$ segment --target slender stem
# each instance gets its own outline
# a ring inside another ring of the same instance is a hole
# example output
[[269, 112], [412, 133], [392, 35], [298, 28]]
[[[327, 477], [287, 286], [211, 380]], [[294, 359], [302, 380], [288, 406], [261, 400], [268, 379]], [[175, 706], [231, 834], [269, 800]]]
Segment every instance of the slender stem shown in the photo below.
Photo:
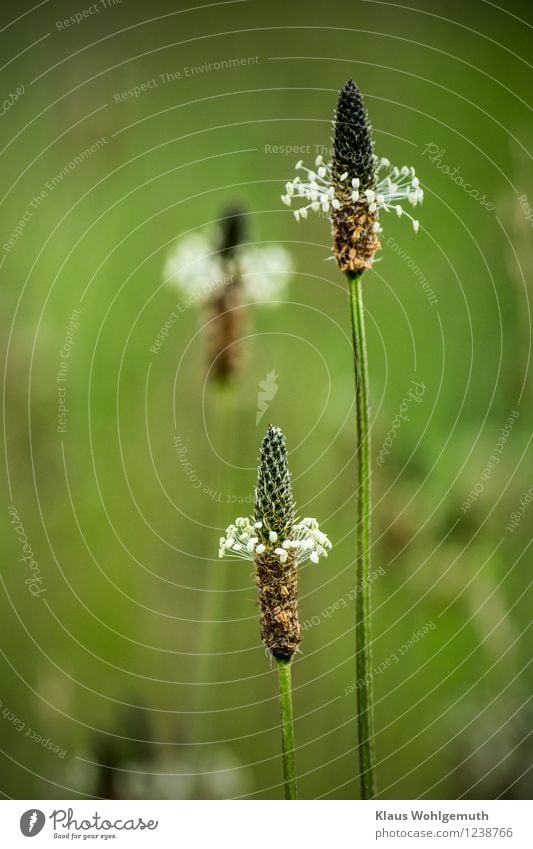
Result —
[[360, 792], [363, 799], [372, 799], [376, 794], [373, 703], [372, 656], [370, 633], [370, 586], [369, 582], [370, 554], [371, 486], [369, 413], [367, 360], [362, 289], [362, 274], [347, 274], [350, 297], [356, 392], [357, 472], [357, 539], [356, 562], [356, 608], [355, 612], [357, 707]]
[[291, 688], [291, 661], [277, 660], [279, 681], [283, 762], [285, 800], [297, 800], [297, 789], [294, 746], [293, 714]]

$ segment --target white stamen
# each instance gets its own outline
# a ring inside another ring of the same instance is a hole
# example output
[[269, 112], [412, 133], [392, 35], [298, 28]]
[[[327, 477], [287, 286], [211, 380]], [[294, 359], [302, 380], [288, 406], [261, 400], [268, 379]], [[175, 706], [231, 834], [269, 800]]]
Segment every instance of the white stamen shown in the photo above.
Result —
[[[309, 210], [329, 214], [329, 215], [353, 204], [368, 204], [368, 212], [375, 216], [380, 210], [393, 211], [400, 217], [404, 215], [413, 221], [412, 217], [401, 205], [398, 201], [406, 201], [414, 207], [423, 201], [423, 192], [413, 168], [404, 165], [401, 169], [391, 166], [386, 156], [379, 159], [373, 154], [375, 186], [360, 193], [360, 178], [354, 176], [349, 182], [351, 191], [347, 192], [340, 188], [339, 183], [345, 183], [349, 175], [347, 170], [335, 179], [332, 163], [326, 162], [320, 157], [315, 158], [317, 173], [305, 167], [301, 160], [296, 167], [305, 171], [305, 179], [301, 181], [298, 175], [286, 188], [286, 194], [281, 198], [286, 205], [291, 205], [293, 200], [299, 200], [303, 203], [293, 213], [297, 221], [307, 219]], [[378, 233], [383, 229], [377, 220], [372, 223], [373, 232]], [[414, 230], [418, 232], [418, 224], [413, 224]]]

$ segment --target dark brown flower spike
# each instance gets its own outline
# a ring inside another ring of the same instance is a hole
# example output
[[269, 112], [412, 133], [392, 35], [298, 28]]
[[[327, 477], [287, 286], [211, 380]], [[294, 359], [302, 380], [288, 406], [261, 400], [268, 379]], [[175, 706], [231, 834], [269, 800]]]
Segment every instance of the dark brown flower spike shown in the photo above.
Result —
[[379, 230], [377, 204], [368, 201], [367, 194], [375, 195], [376, 177], [371, 130], [361, 93], [353, 81], [349, 80], [342, 89], [339, 96], [334, 123], [334, 153], [332, 165], [332, 175], [335, 187], [335, 195], [341, 203], [333, 205], [331, 215], [333, 224], [334, 254], [341, 270], [359, 274], [371, 267], [374, 255], [381, 246], [377, 234]]
[[298, 619], [298, 565], [309, 559], [315, 563], [330, 550], [331, 544], [326, 535], [320, 531], [316, 519], [306, 518], [297, 522], [284, 434], [280, 429], [270, 425], [263, 439], [259, 461], [254, 513], [253, 517], [238, 519], [226, 529], [226, 535], [220, 539], [219, 557], [229, 554], [252, 560], [255, 565], [261, 615], [261, 637], [269, 652], [278, 660], [290, 660], [300, 643], [300, 627]]

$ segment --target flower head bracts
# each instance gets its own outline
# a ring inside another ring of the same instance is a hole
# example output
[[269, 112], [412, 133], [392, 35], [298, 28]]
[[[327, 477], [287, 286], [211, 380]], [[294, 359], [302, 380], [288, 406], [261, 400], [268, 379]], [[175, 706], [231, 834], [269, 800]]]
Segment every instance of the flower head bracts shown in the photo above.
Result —
[[294, 216], [298, 220], [307, 218], [309, 211], [326, 213], [332, 221], [334, 234], [334, 254], [342, 271], [361, 272], [371, 267], [374, 255], [380, 247], [378, 236], [382, 229], [379, 219], [380, 211], [392, 212], [410, 219], [416, 233], [420, 224], [401, 205], [406, 201], [414, 207], [423, 201], [423, 193], [413, 168], [404, 166], [400, 169], [391, 165], [388, 159], [376, 157], [373, 151], [371, 129], [360, 92], [352, 81], [348, 81], [340, 93], [334, 124], [334, 152], [331, 162], [325, 162], [320, 155], [315, 159], [315, 169], [307, 169], [300, 160], [295, 168], [304, 173], [286, 184], [286, 192], [281, 198], [288, 207], [295, 202], [304, 202], [294, 209]]

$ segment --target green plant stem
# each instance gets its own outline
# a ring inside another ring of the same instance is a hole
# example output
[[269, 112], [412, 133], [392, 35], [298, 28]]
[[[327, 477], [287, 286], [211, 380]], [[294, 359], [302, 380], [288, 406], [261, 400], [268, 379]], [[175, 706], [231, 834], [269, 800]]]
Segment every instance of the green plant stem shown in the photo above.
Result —
[[277, 660], [279, 683], [281, 718], [282, 746], [283, 765], [285, 800], [297, 800], [297, 788], [295, 762], [293, 716], [291, 686], [291, 661]]
[[356, 562], [356, 607], [355, 614], [357, 705], [360, 792], [363, 799], [373, 799], [376, 793], [373, 704], [372, 659], [370, 632], [370, 587], [369, 582], [370, 550], [371, 490], [368, 377], [362, 289], [362, 274], [347, 274], [350, 297], [355, 374], [357, 452], [357, 539]]

